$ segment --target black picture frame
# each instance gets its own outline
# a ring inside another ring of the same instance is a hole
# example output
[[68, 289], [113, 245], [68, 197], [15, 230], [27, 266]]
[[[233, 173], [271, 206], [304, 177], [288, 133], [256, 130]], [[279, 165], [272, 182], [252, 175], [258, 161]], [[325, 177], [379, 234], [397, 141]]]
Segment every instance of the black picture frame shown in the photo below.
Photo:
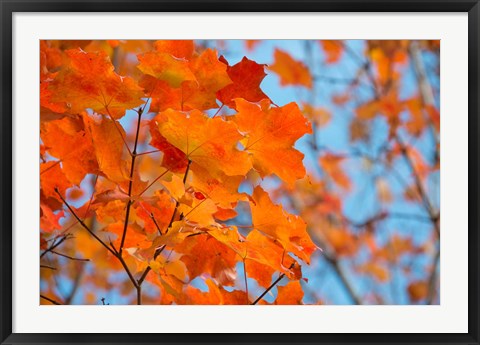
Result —
[[[478, 0], [396, 0], [392, 1], [378, 0], [357, 1], [349, 0], [276, 0], [235, 0], [227, 2], [215, 0], [143, 0], [135, 2], [126, 0], [77, 1], [59, 0], [24, 1], [20, 0], [0, 0], [1, 18], [1, 51], [0, 92], [1, 96], [0, 137], [1, 141], [0, 160], [0, 218], [1, 224], [0, 237], [1, 273], [0, 290], [0, 339], [3, 344], [172, 344], [221, 343], [250, 344], [284, 343], [301, 344], [370, 344], [374, 343], [389, 344], [479, 344], [479, 304], [480, 278], [479, 259], [480, 245], [478, 233], [479, 227], [479, 185], [476, 178], [479, 174], [479, 79], [479, 25], [480, 5]], [[468, 277], [468, 333], [462, 334], [307, 334], [152, 334], [48, 334], [12, 333], [12, 177], [12, 46], [12, 18], [14, 12], [217, 12], [272, 12], [278, 12], [468, 12], [468, 108], [469, 182]]]

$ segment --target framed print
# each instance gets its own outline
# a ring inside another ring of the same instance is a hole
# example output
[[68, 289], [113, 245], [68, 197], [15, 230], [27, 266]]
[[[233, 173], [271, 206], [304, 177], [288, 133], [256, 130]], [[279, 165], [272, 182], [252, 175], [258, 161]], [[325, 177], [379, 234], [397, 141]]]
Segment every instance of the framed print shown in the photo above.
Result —
[[475, 177], [478, 173], [478, 1], [370, 2], [337, 1], [285, 2], [178, 2], [160, 1], [24, 2], [2, 1], [2, 100], [1, 239], [1, 344], [80, 343], [172, 344], [177, 343], [427, 343], [478, 344], [478, 187]]

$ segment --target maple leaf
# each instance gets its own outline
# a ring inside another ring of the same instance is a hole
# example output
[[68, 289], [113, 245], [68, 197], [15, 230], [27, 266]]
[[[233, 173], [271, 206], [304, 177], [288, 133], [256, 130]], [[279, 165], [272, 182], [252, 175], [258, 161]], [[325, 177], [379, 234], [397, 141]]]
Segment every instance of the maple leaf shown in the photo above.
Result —
[[61, 218], [65, 217], [64, 211], [57, 212], [57, 214], [54, 213], [49, 206], [41, 202], [40, 205], [40, 229], [46, 232], [52, 232], [56, 230], [61, 230], [62, 228], [59, 222]]
[[173, 172], [179, 172], [184, 171], [188, 164], [188, 160], [185, 154], [179, 149], [168, 142], [166, 138], [161, 135], [158, 128], [158, 121], [162, 121], [164, 117], [160, 115], [150, 121], [149, 126], [151, 137], [150, 145], [162, 151], [163, 155], [162, 166], [168, 169]]
[[96, 173], [98, 170], [98, 165], [96, 160], [90, 132], [86, 131], [82, 117], [66, 117], [61, 119], [44, 123], [41, 126], [41, 138], [50, 155], [54, 156], [62, 161], [62, 170], [69, 181], [78, 186], [88, 173]]
[[299, 281], [291, 281], [284, 286], [280, 286], [277, 288], [278, 292], [277, 297], [274, 304], [281, 305], [294, 305], [303, 304], [302, 301], [304, 293]]
[[[138, 224], [128, 224], [127, 234], [125, 238], [124, 248], [147, 248], [152, 244], [147, 239], [146, 235], [142, 231]], [[120, 248], [121, 239], [123, 234], [124, 228], [124, 222], [115, 222], [109, 224], [103, 231], [117, 235], [113, 243], [116, 247], [116, 248]]]
[[246, 238], [245, 247], [245, 264], [248, 277], [255, 279], [259, 285], [266, 288], [271, 284], [273, 272], [281, 272], [291, 279], [300, 279], [302, 275], [300, 267], [291, 256], [285, 253], [285, 249], [276, 241], [263, 235], [257, 230], [253, 229]]
[[275, 174], [291, 186], [296, 180], [305, 176], [305, 169], [302, 162], [304, 155], [292, 147], [296, 141], [305, 134], [312, 132], [311, 125], [301, 112], [296, 103], [290, 103], [282, 107], [270, 108], [267, 100], [263, 101], [260, 106], [241, 99], [235, 99], [238, 111], [234, 119], [242, 133], [247, 134], [247, 141], [242, 141], [246, 151], [250, 153], [254, 168], [264, 177], [271, 174]]
[[189, 176], [187, 183], [197, 191], [201, 192], [203, 196], [212, 200], [217, 205], [225, 209], [229, 209], [240, 200], [244, 200], [246, 197], [246, 193], [239, 193], [238, 190], [241, 182], [245, 180], [245, 176], [228, 176], [219, 172], [215, 178], [209, 171], [209, 170], [197, 164], [193, 163], [190, 168], [192, 172]]
[[342, 171], [341, 165], [345, 158], [345, 156], [328, 153], [326, 153], [319, 158], [319, 162], [320, 166], [324, 171], [333, 181], [337, 185], [346, 190], [349, 190], [351, 187], [351, 182], [348, 176]]
[[154, 42], [155, 50], [162, 53], [167, 53], [178, 58], [183, 58], [187, 59], [191, 58], [194, 52], [194, 44], [193, 40], [158, 40]]
[[326, 56], [325, 62], [328, 64], [333, 64], [339, 62], [342, 57], [344, 49], [341, 41], [331, 40], [321, 40], [320, 43]]
[[166, 82], [171, 86], [176, 88], [180, 87], [182, 82], [188, 80], [196, 80], [194, 75], [190, 69], [187, 60], [177, 58], [170, 54], [157, 51], [153, 51], [137, 55], [139, 62], [138, 68], [144, 73]]
[[126, 161], [122, 160], [124, 144], [122, 137], [125, 137], [125, 132], [116, 121], [103, 118], [88, 116], [83, 116], [85, 125], [91, 136], [95, 150], [95, 155], [98, 163], [99, 169], [102, 173], [112, 181], [119, 183], [129, 180], [129, 175]]
[[163, 234], [170, 222], [171, 216], [174, 212], [175, 204], [169, 195], [163, 191], [157, 191], [151, 199], [142, 201], [135, 204], [136, 206], [136, 213], [138, 217], [144, 221], [144, 227], [146, 232], [150, 234], [158, 232], [157, 226]]
[[176, 147], [186, 154], [188, 159], [209, 170], [214, 176], [222, 173], [229, 176], [244, 175], [251, 169], [251, 163], [246, 152], [241, 151], [237, 149], [237, 144], [243, 137], [239, 132], [236, 126], [233, 122], [227, 122], [220, 118], [209, 118], [199, 111], [193, 110], [187, 114], [172, 110], [168, 110], [159, 114], [156, 118], [160, 134], [167, 139], [169, 143]]
[[280, 78], [280, 84], [283, 86], [291, 85], [298, 86], [303, 86], [307, 88], [312, 88], [312, 77], [306, 65], [302, 62], [294, 59], [288, 53], [277, 48], [274, 53], [275, 62], [268, 68], [278, 74]]
[[228, 66], [227, 71], [228, 75], [233, 82], [217, 92], [217, 96], [220, 101], [231, 108], [235, 108], [235, 98], [242, 98], [251, 102], [256, 102], [265, 99], [269, 99], [267, 95], [260, 89], [260, 85], [267, 74], [264, 71], [266, 64], [259, 64], [245, 57], [238, 63], [232, 66], [229, 66], [227, 61], [223, 56], [219, 59]]
[[234, 268], [239, 258], [235, 252], [227, 246], [207, 234], [204, 234], [192, 237], [188, 237], [181, 243], [175, 247], [175, 252], [183, 254], [181, 260], [186, 264], [190, 278], [193, 279], [205, 273], [214, 278], [223, 285], [232, 285], [236, 275]]
[[185, 291], [185, 297], [181, 300], [180, 304], [210, 305], [234, 305], [249, 304], [249, 299], [245, 292], [237, 290], [229, 291], [226, 290], [212, 279], [207, 279], [206, 283], [209, 289], [207, 293], [188, 285]]
[[195, 109], [200, 110], [206, 110], [218, 107], [216, 100], [216, 92], [232, 82], [227, 72], [227, 66], [218, 59], [216, 50], [208, 49], [197, 56], [192, 56], [188, 62], [188, 67], [195, 78], [194, 80], [185, 80], [179, 86], [174, 87], [160, 78], [153, 78], [148, 75], [144, 76], [140, 81], [140, 85], [145, 88], [146, 95], [152, 98], [151, 111], [163, 111], [169, 108], [182, 111]]
[[111, 115], [115, 119], [119, 119], [124, 115], [126, 110], [134, 108], [144, 103], [142, 99], [143, 95], [143, 91], [132, 78], [120, 76], [114, 72], [114, 68], [105, 52], [101, 51], [95, 52], [86, 52], [80, 49], [72, 49], [65, 52], [68, 58], [68, 62], [65, 67], [60, 70], [53, 81], [49, 84], [48, 89], [53, 93], [51, 97], [51, 102], [65, 102], [71, 113], [79, 113], [89, 108], [99, 113]]
[[253, 226], [258, 230], [281, 243], [285, 250], [294, 254], [309, 264], [311, 255], [318, 247], [312, 241], [306, 230], [306, 223], [298, 216], [285, 212], [281, 206], [273, 204], [268, 195], [259, 185], [254, 189], [253, 196], [255, 203], [250, 203], [251, 207]]
[[66, 190], [72, 186], [68, 180], [63, 172], [59, 161], [51, 161], [40, 164], [40, 184], [43, 195], [47, 198], [52, 197], [56, 199], [61, 201], [61, 200], [56, 192], [57, 189], [61, 195], [65, 195]]

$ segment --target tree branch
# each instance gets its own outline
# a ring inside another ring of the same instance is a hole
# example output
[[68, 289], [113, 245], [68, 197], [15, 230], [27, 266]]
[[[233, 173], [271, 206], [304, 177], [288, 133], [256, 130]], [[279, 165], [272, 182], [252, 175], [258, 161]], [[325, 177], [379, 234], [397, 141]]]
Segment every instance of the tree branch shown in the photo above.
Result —
[[55, 188], [55, 191], [59, 196], [63, 202], [67, 207], [71, 213], [82, 226], [84, 228], [89, 232], [91, 236], [92, 236], [103, 246], [112, 254], [116, 256], [116, 253], [106, 244], [85, 224], [83, 220], [82, 221], [60, 193], [58, 189], [59, 188]]
[[252, 305], [256, 305], [270, 290], [284, 278], [286, 274], [285, 273], [281, 273], [278, 278], [262, 293], [255, 301], [250, 304]]
[[68, 255], [54, 251], [55, 250], [50, 250], [51, 253], [67, 258], [71, 260], [77, 261], [86, 262], [90, 261], [90, 259], [78, 258], [72, 257]]
[[64, 242], [68, 237], [69, 234], [65, 234], [67, 235], [63, 235], [61, 239], [56, 243], [55, 244], [55, 239], [52, 245], [43, 252], [40, 256], [40, 258], [41, 258]]
[[440, 238], [439, 218], [439, 214], [435, 210], [428, 197], [425, 189], [418, 173], [415, 168], [414, 164], [408, 153], [407, 149], [397, 134], [395, 138], [400, 148], [401, 152], [407, 163], [413, 175], [416, 187], [426, 210], [427, 211], [434, 226], [437, 237]]
[[41, 294], [40, 293], [40, 298], [44, 299], [50, 302], [55, 305], [61, 305], [63, 304], [52, 299]]
[[136, 158], [137, 154], [136, 154], [138, 142], [139, 132], [140, 128], [141, 118], [143, 111], [141, 108], [138, 112], [138, 119], [135, 139], [133, 152], [132, 153], [131, 166], [129, 180], [128, 195], [129, 199], [127, 203], [125, 220], [124, 227], [119, 250], [119, 256], [121, 256], [123, 249], [126, 236], [128, 227], [130, 211], [131, 206], [133, 202], [131, 200], [133, 184], [133, 179], [135, 163]]
[[357, 305], [361, 305], [362, 304], [362, 300], [361, 299], [354, 290], [352, 286], [348, 280], [339, 263], [337, 258], [333, 255], [329, 254], [325, 254], [326, 259], [331, 265], [335, 271], [337, 275], [346, 289], [353, 302]]

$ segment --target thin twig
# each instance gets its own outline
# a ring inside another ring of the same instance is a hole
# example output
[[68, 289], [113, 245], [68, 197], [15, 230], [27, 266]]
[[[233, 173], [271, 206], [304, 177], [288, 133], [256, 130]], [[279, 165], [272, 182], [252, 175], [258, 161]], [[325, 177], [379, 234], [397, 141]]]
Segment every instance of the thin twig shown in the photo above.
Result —
[[50, 302], [55, 305], [61, 305], [63, 304], [52, 299], [41, 294], [40, 293], [40, 298], [44, 299]]
[[40, 265], [40, 268], [43, 268], [52, 270], [56, 270], [56, 268], [51, 266], [45, 265]]
[[119, 251], [119, 256], [121, 256], [123, 249], [126, 236], [128, 227], [131, 204], [134, 202], [130, 199], [132, 195], [133, 179], [135, 164], [138, 141], [140, 128], [141, 118], [143, 110], [141, 108], [138, 112], [138, 119], [135, 139], [133, 153], [132, 151], [131, 165], [129, 181], [128, 194], [129, 199], [127, 203], [126, 209], [126, 213], [123, 232], [122, 234], [120, 246]]
[[412, 173], [415, 183], [416, 187], [421, 198], [424, 206], [429, 215], [432, 222], [434, 226], [437, 237], [440, 238], [439, 218], [439, 214], [435, 210], [428, 197], [425, 189], [418, 173], [416, 170], [413, 162], [409, 155], [407, 150], [405, 146], [398, 135], [396, 135], [395, 138], [400, 148], [402, 155], [405, 159]]
[[250, 304], [252, 305], [256, 305], [270, 290], [284, 278], [286, 274], [285, 273], [281, 273], [278, 278], [262, 293], [255, 301]]
[[55, 250], [50, 250], [51, 253], [67, 258], [71, 260], [77, 261], [86, 262], [90, 261], [90, 259], [78, 258], [72, 257], [68, 255], [54, 251]]
[[244, 257], [243, 262], [243, 267], [244, 279], [246, 295], [246, 302], [248, 305], [249, 301], [249, 293], [247, 277], [246, 266], [246, 261]]
[[40, 256], [40, 258], [41, 258], [49, 252], [56, 248], [57, 247], [61, 244], [68, 238], [68, 234], [64, 235], [63, 235], [60, 240], [56, 243], [55, 242], [56, 238], [54, 241], [51, 246], [52, 247], [47, 248]]
[[428, 287], [427, 304], [432, 304], [435, 298], [436, 294], [436, 288], [437, 273], [438, 267], [440, 263], [440, 248], [438, 248], [434, 256], [432, 268], [429, 279], [428, 280]]
[[[152, 267], [148, 266], [147, 267], [142, 275], [137, 282], [139, 284], [137, 285], [142, 285], [142, 284], [149, 272], [150, 272], [151, 268]], [[161, 254], [166, 247], [166, 245], [161, 246], [163, 247], [158, 248], [155, 252], [154, 256], [154, 260]]]
[[341, 268], [337, 259], [334, 255], [326, 254], [325, 257], [326, 259], [331, 265], [337, 274], [348, 293], [354, 303], [355, 304], [359, 305], [363, 304], [361, 299], [354, 290], [352, 286], [348, 280], [345, 274]]
[[103, 246], [111, 253], [116, 256], [116, 253], [106, 244], [85, 224], [83, 220], [80, 219], [76, 213], [60, 193], [58, 189], [59, 188], [55, 188], [55, 192], [56, 192], [72, 214], [76, 219], [90, 234], [92, 236]]

